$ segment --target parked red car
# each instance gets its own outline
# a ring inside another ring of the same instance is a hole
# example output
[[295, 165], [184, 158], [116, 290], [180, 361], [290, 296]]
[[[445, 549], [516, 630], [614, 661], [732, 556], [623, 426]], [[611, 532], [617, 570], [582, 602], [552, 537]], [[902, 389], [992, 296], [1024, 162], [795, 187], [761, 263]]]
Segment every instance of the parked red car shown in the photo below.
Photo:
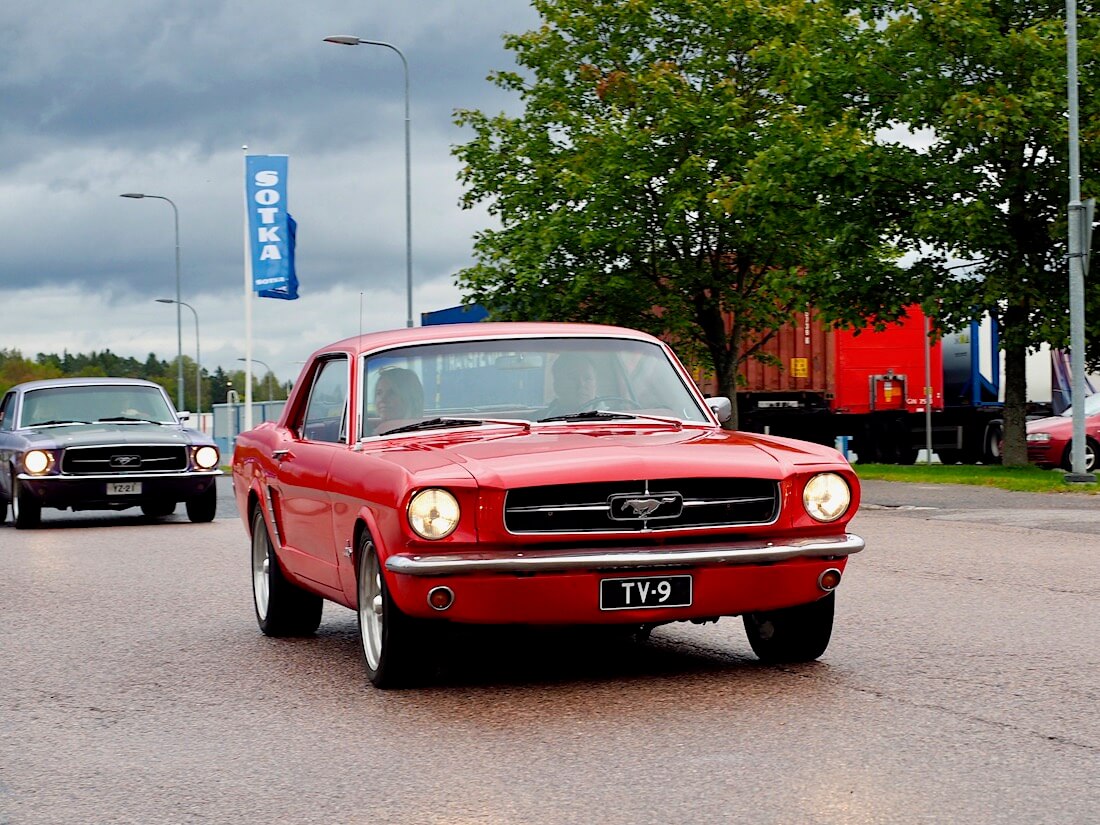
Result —
[[848, 557], [865, 543], [845, 530], [859, 502], [859, 484], [847, 461], [832, 447], [726, 430], [719, 423], [730, 416], [729, 399], [704, 399], [669, 347], [651, 335], [609, 326], [535, 323], [483, 323], [404, 329], [355, 337], [321, 348], [306, 364], [279, 422], [267, 422], [238, 436], [233, 461], [233, 483], [242, 518], [251, 535], [254, 605], [260, 629], [269, 636], [310, 635], [319, 625], [323, 598], [356, 610], [367, 675], [379, 688], [401, 685], [418, 675], [426, 643], [440, 623], [566, 625], [616, 625], [646, 631], [663, 623], [741, 615], [753, 650], [765, 661], [807, 661], [823, 654], [831, 636], [835, 594]]
[[[1068, 471], [1072, 470], [1071, 442], [1073, 434], [1072, 406], [1056, 416], [1028, 421], [1026, 427], [1028, 461], [1047, 468], [1060, 467]], [[1085, 471], [1091, 473], [1096, 469], [1096, 458], [1100, 448], [1100, 394], [1094, 394], [1084, 398], [1085, 428]]]

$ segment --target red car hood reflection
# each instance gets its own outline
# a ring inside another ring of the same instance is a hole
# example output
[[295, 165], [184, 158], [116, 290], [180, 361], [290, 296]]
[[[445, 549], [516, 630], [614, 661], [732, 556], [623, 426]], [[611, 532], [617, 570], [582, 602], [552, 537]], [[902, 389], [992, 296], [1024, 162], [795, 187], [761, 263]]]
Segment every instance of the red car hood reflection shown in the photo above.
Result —
[[1067, 416], [1055, 416], [1034, 420], [1027, 422], [1026, 429], [1027, 433], [1040, 432], [1045, 432], [1060, 435], [1065, 434], [1068, 438], [1072, 432], [1072, 418]]
[[446, 471], [446, 466], [456, 464], [465, 468], [480, 484], [501, 488], [608, 480], [727, 476], [782, 479], [794, 465], [836, 464], [840, 459], [835, 450], [745, 433], [692, 429], [676, 430], [594, 427], [488, 434], [484, 431], [425, 435], [382, 445], [386, 457], [417, 475]]

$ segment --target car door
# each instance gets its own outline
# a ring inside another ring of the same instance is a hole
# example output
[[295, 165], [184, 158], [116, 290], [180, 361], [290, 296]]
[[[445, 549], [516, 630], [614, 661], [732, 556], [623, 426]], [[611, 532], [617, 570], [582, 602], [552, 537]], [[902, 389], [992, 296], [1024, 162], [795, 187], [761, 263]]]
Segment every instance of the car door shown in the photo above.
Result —
[[333, 533], [332, 500], [328, 483], [330, 468], [336, 455], [348, 449], [348, 411], [350, 372], [350, 359], [345, 355], [334, 355], [321, 361], [313, 371], [307, 401], [291, 427], [298, 437], [277, 453], [277, 470], [272, 483], [278, 500], [284, 551], [290, 553], [296, 572], [326, 586], [338, 588], [337, 548]]

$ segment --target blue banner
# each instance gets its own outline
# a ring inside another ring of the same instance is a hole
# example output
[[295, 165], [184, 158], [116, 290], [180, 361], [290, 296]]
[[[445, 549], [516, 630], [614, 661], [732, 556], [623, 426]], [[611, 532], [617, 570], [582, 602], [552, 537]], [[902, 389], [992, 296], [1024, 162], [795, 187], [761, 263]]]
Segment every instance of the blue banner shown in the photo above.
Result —
[[246, 157], [246, 198], [248, 213], [249, 247], [253, 291], [262, 297], [297, 299], [297, 281], [294, 264], [294, 233], [291, 219], [287, 210], [287, 189], [288, 157], [284, 155], [255, 155]]

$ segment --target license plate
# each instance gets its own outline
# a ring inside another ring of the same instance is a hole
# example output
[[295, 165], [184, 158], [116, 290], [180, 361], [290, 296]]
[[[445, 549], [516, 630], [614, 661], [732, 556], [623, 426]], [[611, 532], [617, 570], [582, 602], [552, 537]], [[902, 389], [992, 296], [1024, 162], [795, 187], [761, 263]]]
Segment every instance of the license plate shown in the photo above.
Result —
[[692, 575], [664, 576], [603, 579], [600, 583], [600, 609], [605, 611], [635, 609], [690, 606], [692, 602]]
[[142, 493], [142, 482], [107, 482], [107, 495], [133, 495]]

